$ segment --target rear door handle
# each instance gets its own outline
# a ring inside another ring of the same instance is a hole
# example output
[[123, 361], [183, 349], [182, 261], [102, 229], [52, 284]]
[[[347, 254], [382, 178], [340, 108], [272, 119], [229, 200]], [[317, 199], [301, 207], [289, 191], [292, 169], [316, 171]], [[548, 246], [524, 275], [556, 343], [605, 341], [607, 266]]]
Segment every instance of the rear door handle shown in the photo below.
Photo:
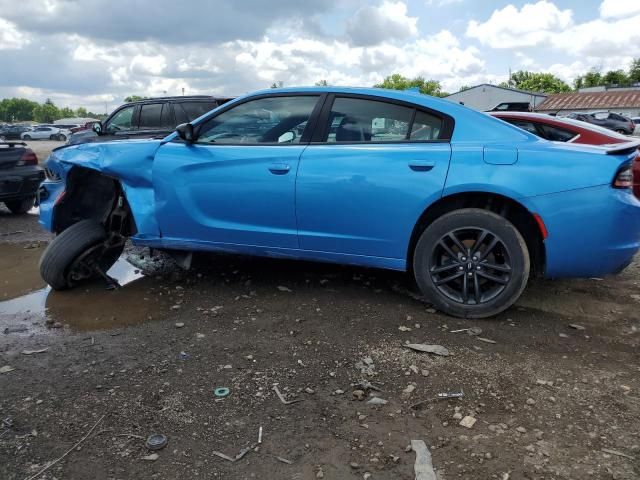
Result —
[[412, 170], [417, 171], [429, 171], [433, 169], [435, 165], [435, 162], [428, 160], [411, 160], [408, 165]]
[[279, 163], [274, 163], [269, 166], [269, 171], [274, 174], [277, 175], [283, 175], [289, 172], [290, 168], [291, 167], [287, 164]]

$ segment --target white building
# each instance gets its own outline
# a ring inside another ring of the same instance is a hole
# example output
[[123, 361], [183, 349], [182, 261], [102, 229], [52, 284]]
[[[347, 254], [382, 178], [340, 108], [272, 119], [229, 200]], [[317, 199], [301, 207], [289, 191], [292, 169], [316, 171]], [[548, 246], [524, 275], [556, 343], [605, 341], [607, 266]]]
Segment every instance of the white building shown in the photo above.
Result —
[[500, 104], [506, 102], [528, 102], [533, 110], [544, 101], [547, 95], [542, 93], [537, 93], [511, 88], [504, 87], [488, 84], [481, 84], [450, 95], [444, 98], [456, 103], [461, 103], [471, 108], [481, 111], [488, 111]]

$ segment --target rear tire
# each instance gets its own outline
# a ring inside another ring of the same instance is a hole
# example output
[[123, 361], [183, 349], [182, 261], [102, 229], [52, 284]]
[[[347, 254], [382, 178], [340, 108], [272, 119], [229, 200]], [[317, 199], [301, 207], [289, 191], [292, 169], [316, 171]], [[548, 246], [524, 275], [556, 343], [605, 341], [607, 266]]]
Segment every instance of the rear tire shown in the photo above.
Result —
[[453, 316], [465, 318], [484, 318], [496, 315], [511, 306], [519, 298], [527, 283], [530, 269], [530, 260], [527, 246], [520, 232], [506, 219], [490, 211], [469, 208], [447, 213], [430, 224], [422, 233], [415, 248], [413, 264], [416, 281], [428, 301], [441, 311]]
[[7, 138], [3, 135], [0, 135], [0, 142], [4, 142], [6, 139]]
[[[96, 246], [107, 239], [107, 235], [102, 225], [92, 220], [83, 220], [74, 224], [55, 237], [43, 253], [39, 265], [42, 278], [55, 290], [63, 290], [73, 287], [76, 282], [71, 278], [70, 270], [75, 260], [92, 247]], [[98, 262], [105, 273], [111, 267], [122, 253], [124, 245], [120, 245], [104, 253]]]
[[31, 140], [31, 139], [30, 135], [25, 135], [21, 138], [23, 138], [23, 140]]
[[58, 136], [58, 140], [61, 141], [66, 141], [67, 139], [67, 137], [63, 134], [59, 134]]
[[58, 139], [58, 136], [53, 134], [51, 136], [50, 134], [49, 140], [52, 140], [53, 141]]
[[19, 215], [27, 213], [30, 209], [34, 207], [35, 203], [35, 197], [29, 197], [31, 198], [20, 199], [22, 200], [6, 201], [4, 202], [6, 206], [13, 214], [17, 214]]
[[622, 129], [616, 129], [618, 130], [614, 130], [618, 133], [623, 135], [627, 135], [627, 133]]

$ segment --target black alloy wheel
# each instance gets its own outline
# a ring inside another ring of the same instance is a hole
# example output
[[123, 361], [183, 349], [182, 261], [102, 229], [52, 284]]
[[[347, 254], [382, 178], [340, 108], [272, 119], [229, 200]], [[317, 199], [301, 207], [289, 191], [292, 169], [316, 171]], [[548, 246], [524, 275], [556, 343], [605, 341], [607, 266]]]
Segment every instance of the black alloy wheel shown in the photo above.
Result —
[[413, 269], [417, 283], [427, 300], [440, 310], [450, 315], [465, 318], [483, 318], [495, 315], [512, 305], [520, 296], [528, 281], [530, 262], [527, 246], [519, 231], [506, 219], [490, 211], [472, 208], [452, 211], [438, 218], [425, 228], [417, 242], [413, 259]]

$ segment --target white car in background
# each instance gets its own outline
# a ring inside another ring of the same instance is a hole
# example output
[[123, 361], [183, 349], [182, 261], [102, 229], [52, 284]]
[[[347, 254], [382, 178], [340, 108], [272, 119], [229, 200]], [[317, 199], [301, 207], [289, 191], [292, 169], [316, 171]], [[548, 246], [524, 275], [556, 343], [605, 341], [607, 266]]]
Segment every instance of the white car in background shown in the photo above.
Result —
[[640, 116], [636, 116], [631, 118], [634, 124], [635, 124], [635, 128], [633, 134], [635, 136], [640, 136]]
[[66, 141], [66, 140], [70, 134], [69, 130], [62, 129], [51, 126], [34, 126], [31, 131], [28, 131], [21, 134], [21, 139], [26, 140], [45, 140], [43, 139], [51, 140]]

